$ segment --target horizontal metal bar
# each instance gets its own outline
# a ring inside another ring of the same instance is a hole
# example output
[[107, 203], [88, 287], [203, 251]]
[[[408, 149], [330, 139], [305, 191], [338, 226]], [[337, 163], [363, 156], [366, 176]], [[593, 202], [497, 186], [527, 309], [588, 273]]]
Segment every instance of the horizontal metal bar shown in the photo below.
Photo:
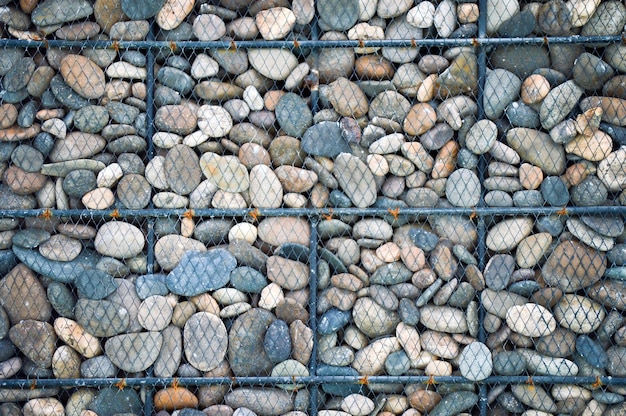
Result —
[[581, 207], [533, 207], [527, 208], [507, 207], [445, 208], [402, 208], [398, 210], [391, 210], [384, 208], [341, 208], [309, 209], [305, 208], [243, 209], [198, 209], [190, 210], [186, 209], [94, 210], [71, 209], [65, 210], [36, 209], [30, 210], [0, 210], [0, 218], [54, 217], [89, 218], [130, 218], [184, 216], [191, 216], [200, 218], [223, 217], [238, 217], [253, 216], [257, 218], [266, 217], [294, 216], [309, 217], [354, 215], [367, 216], [408, 215], [414, 216], [437, 215], [496, 216], [528, 216], [551, 215], [616, 215], [626, 216], [626, 206], [599, 206]]
[[0, 380], [0, 388], [32, 388], [55, 387], [136, 387], [145, 386], [149, 387], [186, 386], [223, 385], [244, 386], [294, 384], [316, 385], [321, 384], [359, 384], [363, 385], [374, 384], [462, 384], [471, 383], [491, 385], [496, 384], [567, 384], [626, 385], [626, 377], [553, 376], [492, 376], [478, 382], [471, 381], [461, 376], [445, 376], [439, 377], [415, 376], [307, 376], [305, 377], [222, 377], [212, 378], [205, 377], [193, 378], [159, 378], [155, 377], [133, 378], [55, 379], [12, 379]]
[[309, 49], [332, 48], [377, 47], [435, 47], [509, 45], [532, 44], [538, 45], [545, 44], [570, 44], [623, 42], [623, 38], [619, 36], [569, 36], [565, 37], [524, 37], [502, 38], [455, 38], [356, 40], [275, 40], [271, 41], [261, 40], [219, 41], [182, 41], [178, 42], [145, 40], [137, 41], [87, 40], [75, 41], [54, 39], [38, 41], [14, 39], [0, 39], [0, 48], [14, 47], [33, 48], [69, 48], [73, 47], [90, 48], [139, 49], [230, 49], [234, 48], [251, 49], [283, 48], [288, 49], [305, 48]]

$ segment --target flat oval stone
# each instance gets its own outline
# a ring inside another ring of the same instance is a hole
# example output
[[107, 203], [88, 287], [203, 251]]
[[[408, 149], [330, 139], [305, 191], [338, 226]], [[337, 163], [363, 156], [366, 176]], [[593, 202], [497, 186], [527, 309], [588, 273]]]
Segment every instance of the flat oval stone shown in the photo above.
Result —
[[569, 240], [563, 242], [556, 247], [548, 258], [542, 269], [542, 276], [549, 285], [558, 287], [567, 293], [571, 293], [592, 285], [600, 280], [606, 269], [605, 260], [605, 256], [601, 253], [573, 240]]
[[605, 368], [608, 364], [608, 356], [601, 344], [588, 336], [583, 334], [578, 336], [576, 339], [576, 351], [584, 357], [589, 363], [598, 368]]
[[118, 335], [108, 339], [105, 344], [105, 352], [107, 357], [119, 368], [124, 371], [131, 372], [136, 372], [143, 371], [152, 365], [157, 359], [163, 341], [161, 333], [157, 332], [143, 332]]
[[86, 358], [92, 358], [101, 354], [102, 352], [100, 341], [94, 336], [85, 331], [78, 323], [70, 319], [60, 317], [54, 320], [54, 328], [55, 332], [60, 339], [79, 353]]
[[276, 319], [272, 313], [266, 310], [254, 308], [236, 318], [229, 332], [228, 339], [228, 357], [233, 373], [237, 376], [256, 376], [265, 374], [269, 374], [274, 365], [269, 359], [266, 354], [263, 346], [264, 336], [267, 327]]
[[555, 317], [561, 326], [569, 329], [578, 334], [587, 334], [593, 331], [599, 327], [606, 314], [603, 307], [592, 300], [579, 295], [569, 294], [565, 294], [553, 309]]
[[100, 227], [94, 241], [96, 250], [103, 255], [124, 259], [136, 256], [144, 249], [144, 236], [140, 229], [131, 224], [119, 221], [113, 221], [105, 224]]
[[494, 251], [501, 252], [509, 251], [516, 247], [523, 239], [529, 235], [532, 230], [533, 222], [530, 218], [512, 218], [501, 221], [488, 231], [486, 243], [488, 248]]
[[272, 80], [278, 81], [285, 80], [288, 76], [298, 65], [298, 61], [295, 55], [288, 50], [284, 49], [279, 49], [266, 48], [262, 49], [252, 49], [248, 51], [248, 58], [251, 66], [262, 75]]
[[123, 333], [130, 326], [130, 314], [125, 308], [109, 300], [99, 300], [79, 299], [76, 303], [75, 313], [76, 321], [89, 333], [98, 337], [111, 337]]
[[88, 58], [83, 56], [70, 54], [63, 59], [59, 70], [66, 84], [82, 97], [88, 99], [97, 99], [103, 96], [106, 82], [103, 70]]
[[220, 318], [213, 314], [206, 312], [200, 312], [193, 315], [186, 323], [183, 334], [185, 355], [190, 364], [201, 371], [209, 371], [217, 367], [222, 361], [226, 355], [228, 336], [226, 328]]
[[288, 359], [291, 354], [291, 341], [289, 328], [285, 322], [279, 319], [277, 319], [268, 327], [264, 337], [263, 346], [268, 358], [274, 363], [279, 363]]
[[506, 312], [506, 322], [510, 329], [516, 332], [529, 337], [538, 337], [548, 335], [556, 329], [556, 321], [549, 310], [540, 305], [531, 303], [521, 305], [515, 305]]
[[117, 287], [112, 276], [105, 272], [97, 269], [96, 270], [84, 271], [76, 276], [75, 282], [74, 282], [77, 288], [79, 297], [88, 299], [97, 300], [103, 299], [115, 291]]
[[166, 278], [166, 283], [171, 292], [186, 296], [194, 296], [211, 290], [215, 290], [225, 286], [229, 282], [231, 272], [236, 266], [236, 259], [227, 251], [223, 249], [217, 249], [204, 252], [189, 251], [184, 253], [182, 259]]
[[379, 305], [370, 298], [361, 298], [356, 301], [353, 308], [352, 313], [355, 324], [359, 329], [367, 335], [373, 338], [379, 336], [391, 334], [400, 320], [396, 312], [387, 310]]

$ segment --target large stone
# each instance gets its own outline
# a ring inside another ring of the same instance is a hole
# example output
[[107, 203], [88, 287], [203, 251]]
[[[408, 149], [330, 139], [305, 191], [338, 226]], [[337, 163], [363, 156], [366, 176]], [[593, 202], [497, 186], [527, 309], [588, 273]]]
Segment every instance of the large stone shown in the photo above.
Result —
[[184, 253], [180, 262], [169, 274], [166, 279], [166, 283], [170, 291], [175, 294], [186, 296], [194, 296], [206, 292], [219, 289], [225, 286], [229, 281], [231, 271], [236, 267], [237, 262], [234, 256], [224, 249], [217, 249], [204, 252], [190, 251]]
[[114, 302], [107, 300], [99, 300], [79, 299], [76, 303], [74, 314], [77, 322], [89, 333], [98, 337], [112, 337], [120, 334], [124, 332], [129, 328], [130, 322], [130, 314], [124, 307]]
[[572, 293], [592, 285], [601, 279], [606, 269], [606, 260], [604, 254], [596, 250], [590, 248], [574, 240], [566, 240], [559, 244], [551, 253], [541, 270], [543, 278], [548, 285], [555, 286], [567, 293]]
[[335, 163], [333, 173], [343, 191], [351, 200], [354, 205], [359, 208], [364, 208], [373, 204], [376, 200], [377, 194], [376, 185], [373, 175], [366, 164], [353, 155], [346, 153], [341, 153], [335, 159]]
[[108, 339], [105, 344], [105, 351], [108, 358], [119, 368], [124, 371], [131, 372], [135, 372], [144, 371], [155, 362], [159, 354], [163, 340], [161, 333], [157, 332], [145, 332], [141, 333], [123, 334]]
[[365, 334], [372, 338], [393, 334], [396, 326], [399, 322], [398, 314], [394, 311], [390, 311], [379, 305], [371, 298], [365, 297], [357, 300], [354, 305], [352, 312], [353, 319], [357, 327]]
[[537, 130], [524, 128], [513, 128], [508, 131], [506, 135], [507, 143], [525, 160], [534, 165], [541, 167], [544, 172], [549, 175], [558, 175], [562, 174], [565, 168], [565, 153], [562, 145], [555, 143], [548, 134]]
[[239, 316], [234, 322], [229, 332], [228, 341], [228, 359], [232, 370], [235, 376], [258, 376], [269, 375], [274, 364], [267, 356], [263, 345], [266, 328], [277, 318], [270, 312], [263, 309], [254, 308]]
[[141, 230], [132, 224], [120, 221], [111, 221], [101, 226], [94, 240], [95, 247], [98, 252], [103, 255], [121, 259], [133, 257], [141, 253], [145, 244], [145, 238]]
[[188, 362], [200, 371], [210, 371], [217, 367], [222, 361], [226, 355], [228, 342], [228, 335], [225, 327], [221, 319], [216, 315], [206, 312], [199, 312], [190, 317], [186, 323], [183, 332], [185, 356]]
[[92, 3], [86, 0], [63, 0], [59, 1], [53, 0], [47, 0], [39, 3], [32, 12], [31, 19], [34, 25], [42, 27], [49, 26], [82, 19], [89, 17], [93, 12], [93, 8]]
[[52, 357], [56, 348], [57, 337], [52, 326], [48, 323], [29, 319], [21, 321], [13, 326], [9, 331], [9, 339], [23, 354], [37, 366], [43, 368], [50, 368], [52, 364]]
[[46, 292], [40, 281], [36, 277], [34, 273], [23, 264], [19, 264], [12, 269], [0, 282], [0, 306], [3, 307], [11, 322], [15, 324], [28, 319], [45, 322], [49, 320], [51, 316], [51, 306], [46, 296]]
[[78, 94], [84, 98], [89, 99], [97, 99], [103, 96], [106, 82], [103, 70], [88, 58], [83, 56], [70, 54], [61, 60], [60, 72], [66, 84], [74, 90]]
[[226, 404], [232, 408], [247, 408], [259, 416], [279, 416], [291, 412], [294, 405], [290, 393], [285, 391], [273, 388], [265, 388], [241, 387], [234, 390], [226, 395], [224, 400]]

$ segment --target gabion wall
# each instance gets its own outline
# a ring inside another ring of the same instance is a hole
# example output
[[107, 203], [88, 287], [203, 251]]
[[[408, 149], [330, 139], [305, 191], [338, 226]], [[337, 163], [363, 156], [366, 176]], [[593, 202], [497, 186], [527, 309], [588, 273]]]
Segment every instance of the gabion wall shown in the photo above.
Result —
[[529, 2], [525, 0], [435, 1], [393, 0], [0, 0], [0, 416], [108, 416], [119, 415], [241, 416], [544, 415], [617, 415], [626, 413], [626, 49], [623, 43], [626, 7], [623, 1], [582, 0]]

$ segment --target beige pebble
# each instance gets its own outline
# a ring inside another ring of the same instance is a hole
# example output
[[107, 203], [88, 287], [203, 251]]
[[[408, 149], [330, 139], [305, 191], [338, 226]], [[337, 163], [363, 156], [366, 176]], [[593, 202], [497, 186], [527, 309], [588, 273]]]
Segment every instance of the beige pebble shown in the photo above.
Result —
[[181, 230], [180, 232], [183, 237], [187, 237], [189, 238], [193, 236], [193, 234], [195, 227], [195, 222], [193, 218], [187, 217], [183, 217], [181, 220]]
[[440, 360], [434, 360], [429, 363], [424, 370], [424, 374], [430, 376], [435, 376], [439, 377], [444, 376], [448, 376], [452, 375], [452, 364], [446, 361]]
[[457, 18], [460, 24], [473, 23], [477, 22], [479, 15], [479, 9], [477, 3], [462, 3], [457, 6]]
[[524, 189], [531, 190], [538, 189], [541, 184], [543, 180], [543, 171], [538, 167], [528, 163], [522, 163], [520, 166], [518, 171], [520, 183]]
[[102, 351], [99, 339], [88, 333], [76, 322], [67, 318], [60, 317], [54, 320], [54, 331], [61, 340], [74, 349], [86, 358], [92, 358], [102, 353]]
[[389, 171], [389, 165], [383, 154], [369, 154], [367, 157], [367, 163], [369, 168], [373, 175], [381, 177], [385, 176]]
[[196, 308], [198, 312], [206, 312], [214, 314], [219, 316], [220, 308], [217, 302], [209, 293], [204, 293], [199, 295], [195, 296], [190, 299]]
[[401, 249], [400, 254], [402, 260], [405, 265], [410, 270], [415, 272], [425, 267], [426, 259], [423, 250], [418, 247], [412, 246], [406, 246]]
[[284, 300], [284, 294], [282, 288], [278, 284], [274, 283], [269, 283], [266, 287], [262, 289], [261, 294], [258, 305], [262, 308], [269, 310], [273, 309], [280, 303]]
[[286, 207], [293, 208], [301, 208], [305, 207], [307, 203], [307, 199], [304, 195], [297, 193], [290, 192], [283, 195], [283, 201]]
[[37, 398], [29, 400], [22, 408], [22, 412], [24, 416], [65, 416], [65, 411], [63, 405], [60, 401], [55, 398], [51, 397], [45, 398]]
[[387, 263], [394, 262], [400, 260], [401, 254], [400, 249], [396, 243], [389, 242], [384, 244], [376, 249], [376, 255], [383, 261]]
[[97, 176], [97, 186], [100, 188], [110, 188], [114, 186], [117, 182], [123, 175], [123, 171], [121, 167], [118, 163], [111, 163], [99, 172]]
[[520, 91], [520, 95], [523, 102], [530, 105], [542, 102], [550, 90], [550, 85], [547, 79], [543, 76], [539, 74], [532, 74], [523, 81]]
[[115, 197], [112, 191], [108, 188], [97, 188], [91, 191], [90, 191], [83, 196], [81, 200], [84, 206], [88, 209], [100, 210], [110, 208], [115, 202]]

